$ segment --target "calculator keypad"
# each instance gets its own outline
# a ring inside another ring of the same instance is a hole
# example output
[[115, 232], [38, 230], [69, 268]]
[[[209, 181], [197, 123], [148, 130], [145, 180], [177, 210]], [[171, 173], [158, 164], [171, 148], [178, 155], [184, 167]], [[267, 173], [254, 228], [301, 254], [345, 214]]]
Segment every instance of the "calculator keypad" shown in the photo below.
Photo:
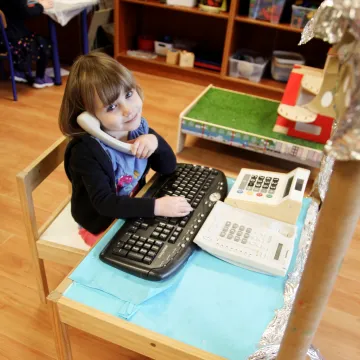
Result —
[[246, 189], [248, 196], [253, 191], [260, 197], [267, 194], [270, 199], [274, 193], [275, 194], [279, 180], [280, 179], [276, 177], [257, 175], [253, 174], [246, 174], [243, 178], [237, 191], [241, 195]]

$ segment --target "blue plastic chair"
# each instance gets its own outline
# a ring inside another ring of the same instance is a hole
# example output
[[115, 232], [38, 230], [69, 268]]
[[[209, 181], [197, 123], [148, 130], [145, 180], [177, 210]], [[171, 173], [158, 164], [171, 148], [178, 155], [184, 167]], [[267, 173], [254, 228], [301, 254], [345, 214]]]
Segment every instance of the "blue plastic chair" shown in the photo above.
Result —
[[14, 69], [11, 51], [10, 48], [6, 32], [5, 30], [7, 26], [6, 20], [5, 16], [1, 10], [0, 11], [0, 25], [1, 37], [4, 44], [5, 45], [6, 53], [0, 53], [0, 59], [1, 61], [7, 58], [9, 63], [10, 72], [11, 78], [14, 101], [17, 101], [17, 95], [15, 79]]

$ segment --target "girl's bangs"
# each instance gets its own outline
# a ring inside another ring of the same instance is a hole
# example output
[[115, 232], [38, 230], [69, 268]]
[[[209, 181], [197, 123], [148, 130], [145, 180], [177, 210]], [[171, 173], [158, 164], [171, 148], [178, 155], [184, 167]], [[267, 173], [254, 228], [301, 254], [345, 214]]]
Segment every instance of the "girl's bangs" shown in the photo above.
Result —
[[108, 76], [103, 77], [101, 82], [98, 82], [95, 86], [95, 90], [104, 106], [107, 106], [114, 103], [119, 98], [122, 93], [125, 93], [135, 88], [136, 88], [136, 84], [133, 78], [130, 73], [128, 74], [122, 74], [118, 71], [113, 74], [108, 74]]

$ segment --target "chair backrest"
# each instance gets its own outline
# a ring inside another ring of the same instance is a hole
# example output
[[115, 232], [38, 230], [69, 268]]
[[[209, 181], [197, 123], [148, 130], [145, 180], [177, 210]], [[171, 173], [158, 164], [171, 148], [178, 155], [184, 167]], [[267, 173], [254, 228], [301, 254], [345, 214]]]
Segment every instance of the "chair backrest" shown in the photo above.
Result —
[[63, 202], [54, 212], [46, 223], [39, 229], [37, 228], [35, 212], [32, 194], [35, 189], [63, 162], [66, 146], [69, 140], [65, 137], [61, 137], [32, 163], [17, 175], [17, 182], [26, 230], [29, 239], [30, 239], [35, 243], [39, 237], [46, 229], [66, 205], [69, 201], [70, 195]]
[[3, 11], [0, 10], [0, 13], [1, 23], [5, 30], [7, 27], [7, 23], [5, 15], [3, 12]]

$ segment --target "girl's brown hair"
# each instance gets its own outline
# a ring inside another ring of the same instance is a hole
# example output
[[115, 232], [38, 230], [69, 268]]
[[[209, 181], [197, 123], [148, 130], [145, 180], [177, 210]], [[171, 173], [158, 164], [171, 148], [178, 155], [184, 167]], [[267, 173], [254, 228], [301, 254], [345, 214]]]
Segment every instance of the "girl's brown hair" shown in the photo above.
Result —
[[95, 94], [98, 95], [104, 106], [114, 103], [119, 97], [121, 93], [136, 89], [142, 99], [142, 92], [129, 70], [120, 64], [114, 59], [104, 53], [96, 52], [78, 57], [72, 67], [67, 82], [60, 110], [59, 119], [59, 126], [61, 131], [64, 135], [73, 137], [84, 133], [84, 131], [77, 123], [77, 118], [82, 112], [87, 111], [95, 116]]

